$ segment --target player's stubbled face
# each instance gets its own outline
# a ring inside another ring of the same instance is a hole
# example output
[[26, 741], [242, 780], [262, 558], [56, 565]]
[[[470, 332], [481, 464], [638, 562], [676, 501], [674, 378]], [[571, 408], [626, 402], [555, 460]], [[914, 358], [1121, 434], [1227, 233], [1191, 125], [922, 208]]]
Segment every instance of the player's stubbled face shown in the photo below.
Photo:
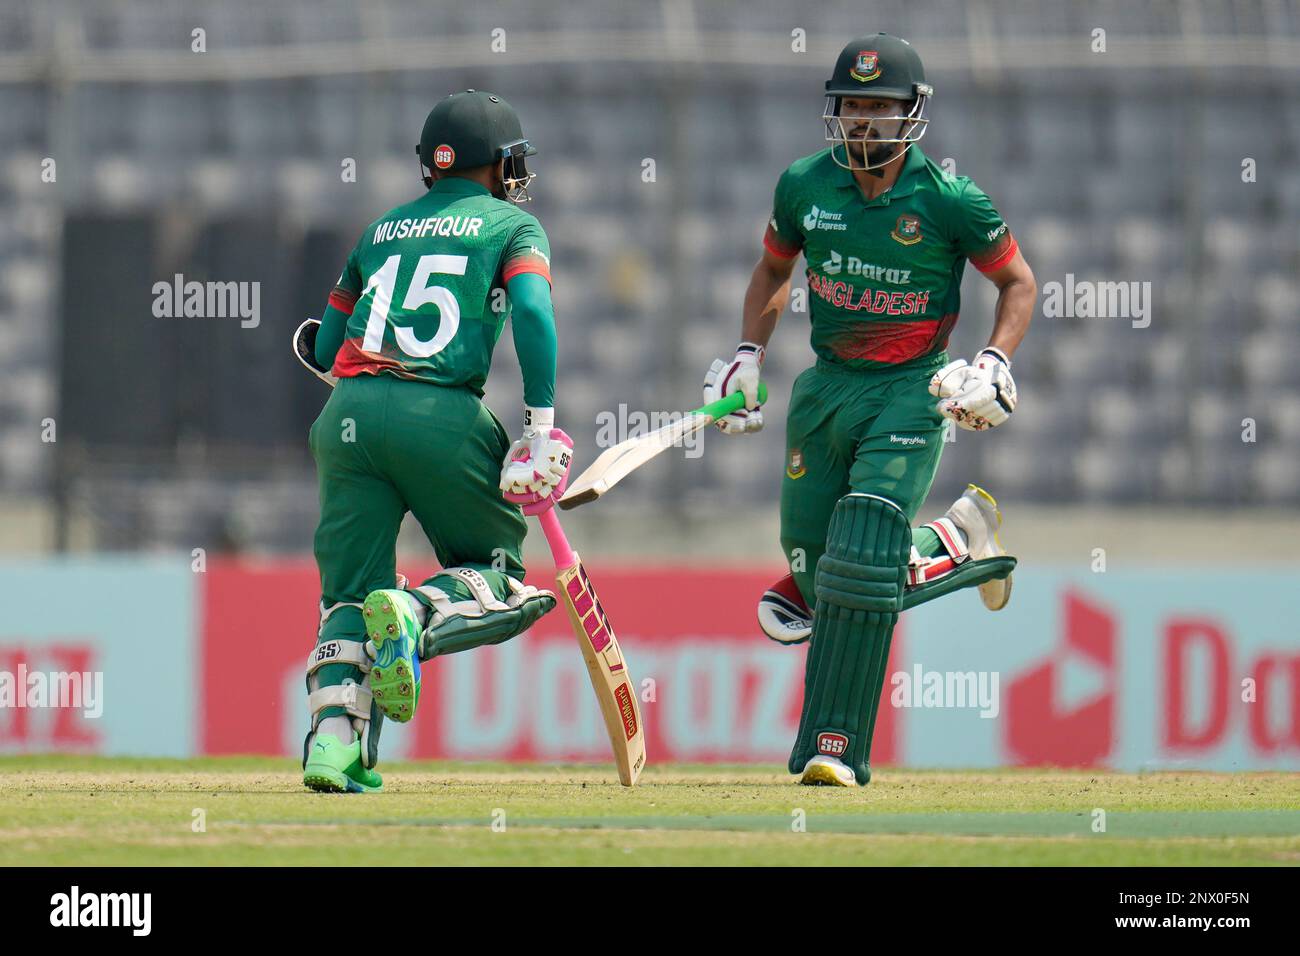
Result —
[[856, 160], [862, 161], [865, 146], [867, 162], [875, 163], [883, 161], [896, 151], [896, 144], [874, 142], [883, 139], [899, 139], [905, 120], [882, 120], [883, 117], [904, 116], [910, 111], [911, 104], [898, 100], [845, 97], [841, 102], [840, 115], [847, 141], [847, 148]]

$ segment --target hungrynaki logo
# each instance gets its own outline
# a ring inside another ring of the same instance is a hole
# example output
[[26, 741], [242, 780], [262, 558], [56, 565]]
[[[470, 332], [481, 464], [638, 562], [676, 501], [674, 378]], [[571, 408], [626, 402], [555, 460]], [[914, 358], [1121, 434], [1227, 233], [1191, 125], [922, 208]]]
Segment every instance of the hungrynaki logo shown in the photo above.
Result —
[[860, 82], [867, 82], [878, 78], [881, 74], [877, 51], [860, 51], [857, 55], [855, 66], [849, 71], [852, 77]]
[[818, 735], [817, 744], [817, 751], [821, 754], [831, 756], [842, 756], [848, 748], [848, 738], [843, 734], [832, 732], [824, 732]]
[[435, 149], [433, 158], [434, 164], [438, 169], [448, 169], [455, 163], [455, 155], [454, 150], [450, 145], [442, 144]]
[[624, 682], [615, 689], [615, 696], [623, 723], [626, 739], [630, 740], [637, 734], [637, 725], [636, 714], [631, 697], [631, 692], [628, 684]]

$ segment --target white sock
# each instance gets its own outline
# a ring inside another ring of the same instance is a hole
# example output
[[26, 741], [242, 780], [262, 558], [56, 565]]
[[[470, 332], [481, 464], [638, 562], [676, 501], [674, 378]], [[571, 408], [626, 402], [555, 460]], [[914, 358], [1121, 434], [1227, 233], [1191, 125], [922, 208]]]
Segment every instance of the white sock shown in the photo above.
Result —
[[346, 745], [350, 745], [354, 741], [356, 736], [350, 718], [345, 716], [323, 718], [318, 727], [317, 734], [325, 734], [335, 736]]

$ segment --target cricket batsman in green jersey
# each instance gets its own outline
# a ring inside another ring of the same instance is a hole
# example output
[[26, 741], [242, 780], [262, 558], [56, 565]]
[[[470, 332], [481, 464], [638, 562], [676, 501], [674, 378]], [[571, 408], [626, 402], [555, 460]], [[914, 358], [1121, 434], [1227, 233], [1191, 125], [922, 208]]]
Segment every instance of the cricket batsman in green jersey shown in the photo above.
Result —
[[[757, 389], [764, 351], [788, 299], [793, 269], [801, 253], [805, 261], [815, 364], [798, 376], [791, 395], [781, 502], [781, 539], [791, 572], [761, 597], [758, 619], [767, 635], [785, 644], [810, 640], [801, 723], [788, 767], [804, 783], [848, 786], [868, 783], [870, 748], [897, 612], [962, 587], [978, 586], [985, 606], [997, 611], [1009, 601], [1013, 562], [997, 540], [1001, 516], [992, 497], [973, 485], [937, 520], [911, 528], [936, 476], [947, 420], [974, 432], [1004, 424], [1017, 405], [1010, 360], [1029, 326], [1037, 291], [1034, 278], [1010, 231], [983, 191], [967, 178], [951, 176], [916, 147], [929, 122], [925, 114], [931, 94], [919, 55], [905, 40], [879, 33], [854, 40], [844, 48], [826, 85], [827, 149], [796, 161], [779, 178], [761, 257], [745, 294], [741, 343], [732, 362], [715, 361], [705, 380], [705, 401], [743, 391], [747, 408], [717, 423], [725, 433], [750, 433], [763, 427]], [[991, 339], [973, 361], [950, 361], [945, 348], [959, 314], [961, 281], [967, 259], [1000, 289]]]
[[[317, 467], [321, 514], [313, 546], [321, 577], [320, 626], [306, 669], [311, 728], [304, 743], [304, 785], [317, 791], [364, 792], [382, 788], [376, 766], [382, 720], [410, 721], [420, 701], [421, 661], [516, 637], [556, 604], [552, 593], [525, 585], [521, 550], [527, 527], [520, 508], [504, 500], [502, 492], [548, 494], [567, 473], [572, 449], [553, 428], [556, 352], [548, 241], [538, 220], [516, 205], [529, 197], [526, 157], [534, 154], [514, 110], [496, 94], [470, 90], [443, 98], [428, 115], [417, 150], [427, 192], [368, 225], [349, 257], [318, 327], [306, 322], [294, 342], [300, 358], [336, 387], [309, 434]], [[508, 317], [522, 371], [525, 403], [522, 437], [511, 443], [500, 421], [480, 402], [493, 350]], [[415, 587], [397, 576], [395, 550], [399, 526], [408, 511], [421, 523], [442, 569]]]

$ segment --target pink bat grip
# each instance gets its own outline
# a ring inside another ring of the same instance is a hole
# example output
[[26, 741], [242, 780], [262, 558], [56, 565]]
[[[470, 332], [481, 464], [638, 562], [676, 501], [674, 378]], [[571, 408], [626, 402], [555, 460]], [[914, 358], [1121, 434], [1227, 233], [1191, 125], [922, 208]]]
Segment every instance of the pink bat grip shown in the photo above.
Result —
[[549, 507], [537, 514], [541, 527], [552, 553], [558, 571], [566, 570], [577, 564], [577, 557], [572, 550], [553, 507]]

